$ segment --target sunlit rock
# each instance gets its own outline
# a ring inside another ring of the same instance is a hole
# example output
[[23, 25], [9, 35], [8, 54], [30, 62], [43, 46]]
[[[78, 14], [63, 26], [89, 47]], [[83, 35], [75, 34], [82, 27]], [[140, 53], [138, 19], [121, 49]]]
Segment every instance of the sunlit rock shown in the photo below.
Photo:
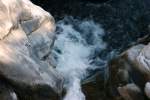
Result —
[[62, 77], [54, 70], [50, 64], [46, 62], [47, 58], [45, 57], [50, 54], [54, 39], [55, 35], [54, 30], [55, 32], [55, 23], [53, 18], [49, 13], [45, 11], [41, 8], [33, 4], [28, 0], [0, 0], [0, 54], [0, 72], [1, 76], [7, 80], [18, 90], [24, 90], [38, 92], [41, 88], [44, 92], [44, 88], [47, 94], [50, 93], [49, 95], [57, 94], [55, 93], [60, 93], [62, 89]]

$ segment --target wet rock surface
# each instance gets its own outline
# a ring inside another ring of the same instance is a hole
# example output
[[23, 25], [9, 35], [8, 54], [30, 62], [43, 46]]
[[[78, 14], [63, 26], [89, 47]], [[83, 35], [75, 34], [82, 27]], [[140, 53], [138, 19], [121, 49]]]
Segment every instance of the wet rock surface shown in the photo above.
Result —
[[86, 100], [109, 100], [112, 98], [109, 98], [106, 94], [107, 90], [106, 92], [105, 87], [104, 83], [105, 83], [104, 77], [101, 76], [103, 75], [99, 72], [97, 72], [97, 73], [88, 79], [86, 80], [91, 80], [89, 83], [89, 81], [85, 83], [83, 83], [82, 88], [83, 91], [86, 96]]

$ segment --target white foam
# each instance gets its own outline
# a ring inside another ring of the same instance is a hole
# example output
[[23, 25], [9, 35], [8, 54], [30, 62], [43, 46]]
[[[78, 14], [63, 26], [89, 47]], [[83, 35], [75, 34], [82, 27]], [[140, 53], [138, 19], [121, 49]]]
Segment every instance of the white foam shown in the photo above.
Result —
[[67, 92], [68, 92], [64, 99], [65, 100], [85, 100], [85, 97], [81, 90], [80, 81], [80, 79], [76, 78], [75, 78], [71, 81], [73, 81], [72, 84], [71, 83], [69, 87], [67, 87]]
[[12, 92], [10, 94], [13, 100], [17, 100], [17, 96], [16, 93]]
[[71, 23], [66, 25], [64, 21], [62, 21], [58, 23], [58, 27], [62, 29], [61, 30], [57, 36], [56, 40], [54, 44], [54, 50], [52, 51], [52, 55], [55, 56], [57, 61], [53, 61], [56, 62], [57, 62], [55, 66], [56, 66], [56, 70], [60, 72], [64, 77], [65, 78], [65, 82], [64, 87], [66, 88], [67, 92], [66, 96], [65, 96], [64, 100], [85, 100], [85, 97], [81, 90], [80, 81], [85, 78], [88, 74], [87, 69], [90, 68], [92, 69], [94, 66], [90, 64], [91, 60], [90, 57], [97, 48], [99, 51], [103, 50], [106, 46], [107, 45], [103, 42], [102, 37], [104, 34], [104, 32], [102, 28], [97, 24], [96, 24], [92, 21], [84, 21], [80, 23], [77, 24], [77, 28], [79, 29], [75, 29], [73, 25]]

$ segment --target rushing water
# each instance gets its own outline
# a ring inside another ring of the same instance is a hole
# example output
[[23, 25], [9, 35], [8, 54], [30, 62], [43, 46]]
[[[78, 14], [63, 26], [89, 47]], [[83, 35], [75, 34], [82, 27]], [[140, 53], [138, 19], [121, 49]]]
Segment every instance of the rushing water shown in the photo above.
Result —
[[[91, 20], [80, 21], [71, 17], [67, 17], [57, 23], [57, 34], [56, 38], [52, 52], [52, 56], [51, 57], [53, 65], [56, 66], [56, 70], [62, 74], [65, 80], [64, 87], [65, 88], [67, 93], [66, 94], [64, 98], [64, 100], [85, 100], [85, 97], [81, 90], [81, 81], [83, 80], [89, 75], [90, 71], [97, 69], [101, 69], [105, 66], [106, 62], [96, 55], [106, 48], [106, 43], [101, 38], [105, 35], [104, 31], [99, 24], [96, 23]], [[95, 63], [99, 61], [99, 64]]]

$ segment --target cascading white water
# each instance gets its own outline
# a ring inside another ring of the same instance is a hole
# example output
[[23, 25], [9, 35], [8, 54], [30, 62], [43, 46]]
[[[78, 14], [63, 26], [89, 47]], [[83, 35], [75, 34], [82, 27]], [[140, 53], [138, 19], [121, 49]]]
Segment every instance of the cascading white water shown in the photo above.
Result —
[[104, 34], [104, 32], [102, 28], [97, 24], [90, 20], [88, 21], [82, 21], [76, 20], [72, 18], [70, 20], [67, 18], [65, 18], [65, 19], [58, 22], [57, 25], [59, 29], [57, 35], [52, 52], [52, 56], [51, 58], [53, 63], [56, 67], [56, 70], [62, 74], [65, 79], [64, 89], [65, 88], [67, 92], [67, 93], [65, 97], [64, 96], [64, 100], [85, 100], [85, 97], [81, 90], [81, 82], [88, 74], [87, 68], [88, 69], [94, 69], [98, 67], [90, 63], [93, 62], [92, 56], [94, 56], [94, 53], [98, 51], [99, 52], [104, 49], [106, 48], [106, 43], [103, 42], [102, 37]]

